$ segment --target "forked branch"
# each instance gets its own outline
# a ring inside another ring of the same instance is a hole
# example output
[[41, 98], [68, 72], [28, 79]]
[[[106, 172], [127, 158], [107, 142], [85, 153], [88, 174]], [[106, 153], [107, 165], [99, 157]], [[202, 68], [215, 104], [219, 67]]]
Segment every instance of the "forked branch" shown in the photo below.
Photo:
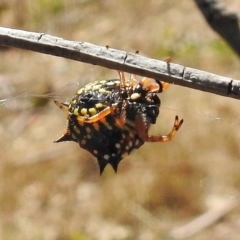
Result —
[[236, 54], [240, 57], [240, 17], [238, 13], [230, 12], [227, 11], [225, 7], [221, 4], [221, 1], [217, 0], [194, 0], [197, 6], [202, 13], [205, 19], [212, 28], [214, 30], [230, 45]]

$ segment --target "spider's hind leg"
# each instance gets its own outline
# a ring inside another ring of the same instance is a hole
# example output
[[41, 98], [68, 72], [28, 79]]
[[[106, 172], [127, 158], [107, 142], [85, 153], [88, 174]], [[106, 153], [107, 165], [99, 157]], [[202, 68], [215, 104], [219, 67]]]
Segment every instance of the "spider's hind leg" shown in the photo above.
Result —
[[174, 125], [171, 131], [166, 135], [148, 135], [149, 123], [147, 126], [146, 124], [141, 117], [138, 117], [136, 121], [136, 128], [139, 135], [142, 140], [146, 142], [165, 142], [170, 141], [179, 129], [183, 123], [183, 119], [179, 121], [178, 116], [175, 117]]

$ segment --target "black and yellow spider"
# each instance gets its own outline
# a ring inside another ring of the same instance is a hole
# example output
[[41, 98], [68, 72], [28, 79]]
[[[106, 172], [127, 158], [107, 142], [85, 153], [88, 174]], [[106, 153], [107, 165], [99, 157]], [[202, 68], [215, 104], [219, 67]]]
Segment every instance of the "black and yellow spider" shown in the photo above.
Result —
[[157, 94], [163, 91], [169, 84], [147, 78], [143, 78], [139, 83], [131, 75], [130, 79], [126, 79], [123, 72], [119, 71], [120, 79], [113, 79], [97, 81], [90, 83], [79, 89], [70, 103], [62, 103], [55, 101], [56, 105], [66, 113], [68, 117], [68, 126], [66, 131], [62, 137], [55, 142], [70, 141], [76, 141], [82, 148], [87, 150], [97, 158], [101, 174], [107, 164], [111, 164], [116, 173], [119, 162], [134, 149], [137, 149], [146, 142], [161, 142], [170, 141], [182, 124], [183, 120], [179, 121], [176, 115], [174, 125], [170, 133], [166, 135], [149, 135], [148, 132], [151, 124], [155, 124], [159, 114], [160, 100]]

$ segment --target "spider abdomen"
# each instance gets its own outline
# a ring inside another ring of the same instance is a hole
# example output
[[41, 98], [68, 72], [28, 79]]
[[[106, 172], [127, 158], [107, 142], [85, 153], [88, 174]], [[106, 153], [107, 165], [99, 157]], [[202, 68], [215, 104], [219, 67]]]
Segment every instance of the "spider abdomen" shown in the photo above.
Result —
[[97, 81], [88, 84], [78, 90], [70, 103], [60, 103], [55, 101], [56, 104], [68, 114], [68, 125], [66, 133], [56, 142], [67, 141], [73, 141], [79, 143], [80, 147], [88, 151], [97, 158], [101, 174], [107, 164], [111, 165], [116, 172], [119, 162], [134, 149], [137, 149], [144, 144], [145, 141], [168, 141], [175, 133], [183, 122], [178, 123], [178, 119], [176, 118], [174, 127], [169, 136], [149, 136], [148, 132], [150, 125], [155, 123], [159, 114], [160, 100], [156, 93], [162, 92], [163, 86], [160, 82], [148, 84], [150, 79], [145, 78], [139, 82], [132, 78], [126, 80], [123, 73], [120, 71], [120, 79], [113, 79]]

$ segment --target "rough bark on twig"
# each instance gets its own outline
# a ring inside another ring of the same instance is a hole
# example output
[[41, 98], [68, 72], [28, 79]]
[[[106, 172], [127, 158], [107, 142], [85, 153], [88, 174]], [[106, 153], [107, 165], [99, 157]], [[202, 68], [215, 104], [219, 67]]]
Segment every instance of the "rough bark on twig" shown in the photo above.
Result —
[[0, 45], [9, 46], [62, 57], [74, 60], [119, 70], [168, 82], [187, 87], [220, 95], [233, 98], [240, 99], [240, 81], [210, 73], [172, 63], [157, 60], [141, 56], [140, 55], [118, 50], [108, 47], [102, 47], [85, 42], [71, 41], [42, 33], [36, 33], [0, 27]]
[[196, 4], [202, 13], [209, 25], [227, 42], [239, 57], [240, 57], [240, 19], [239, 14], [235, 13], [231, 13], [226, 11], [226, 8], [223, 7], [218, 0], [194, 0]]

